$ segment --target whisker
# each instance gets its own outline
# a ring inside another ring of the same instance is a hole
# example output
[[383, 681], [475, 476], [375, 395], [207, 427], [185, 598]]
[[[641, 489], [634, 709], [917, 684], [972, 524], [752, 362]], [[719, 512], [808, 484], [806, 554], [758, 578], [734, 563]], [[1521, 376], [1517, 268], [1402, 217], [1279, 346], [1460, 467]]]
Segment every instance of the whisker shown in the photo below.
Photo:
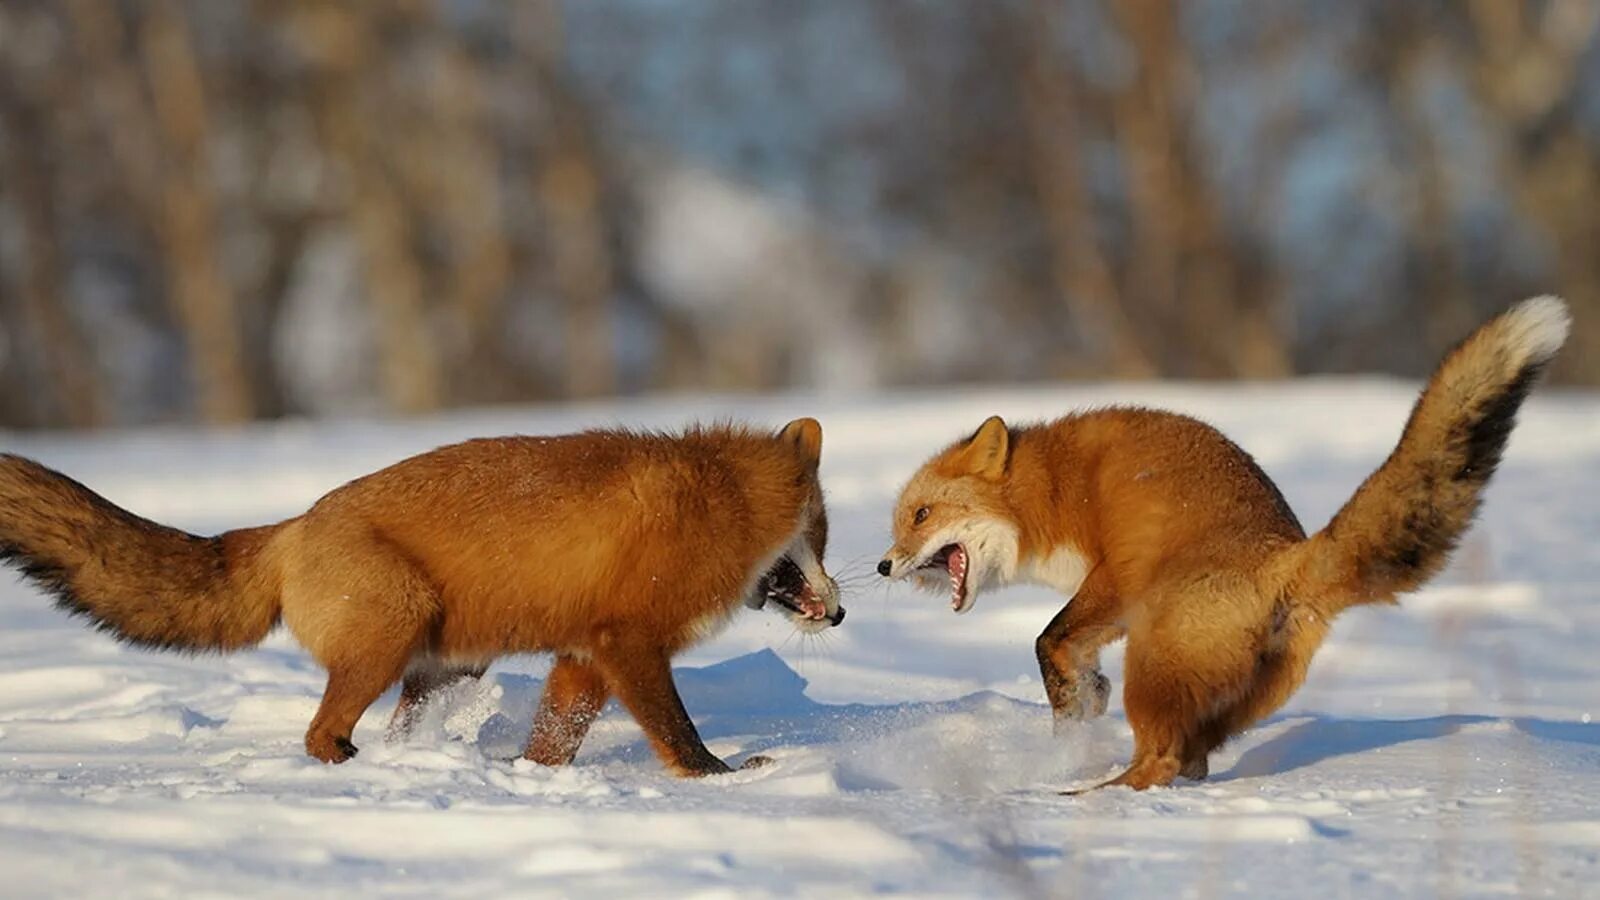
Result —
[[876, 554], [868, 553], [863, 553], [850, 558], [844, 561], [840, 568], [847, 569], [860, 565], [872, 560]]
[[875, 568], [868, 568], [864, 567], [860, 568], [850, 567], [852, 568], [841, 568], [836, 570], [840, 574], [835, 577], [852, 578], [858, 578], [877, 575]]
[[807, 650], [812, 651], [813, 658], [817, 655], [816, 651], [820, 645], [818, 639], [818, 634], [814, 633], [810, 633], [805, 636], [804, 641]]
[[858, 589], [873, 586], [876, 582], [866, 579], [849, 579], [839, 580], [837, 578], [835, 582], [841, 590], [852, 589]]
[[830, 658], [834, 655], [831, 651], [835, 650], [834, 643], [834, 638], [831, 631], [823, 631], [815, 634], [815, 643], [819, 650], [820, 655]]

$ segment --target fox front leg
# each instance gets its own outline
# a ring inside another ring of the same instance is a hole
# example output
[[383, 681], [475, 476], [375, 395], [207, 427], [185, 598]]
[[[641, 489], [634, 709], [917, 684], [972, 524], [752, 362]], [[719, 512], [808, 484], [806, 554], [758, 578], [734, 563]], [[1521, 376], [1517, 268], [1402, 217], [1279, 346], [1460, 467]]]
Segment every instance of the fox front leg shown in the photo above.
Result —
[[[669, 654], [659, 648], [610, 642], [595, 651], [595, 661], [613, 693], [635, 718], [664, 764], [680, 776], [693, 777], [728, 773], [734, 770], [706, 748], [684, 706], [672, 680]], [[770, 762], [770, 758], [757, 756], [747, 759], [741, 768], [754, 768]]]
[[524, 755], [526, 759], [548, 766], [566, 765], [572, 761], [589, 729], [602, 710], [609, 694], [604, 676], [597, 668], [566, 655], [558, 658], [547, 680]]
[[1035, 649], [1044, 685], [1058, 729], [1065, 723], [1098, 717], [1105, 712], [1109, 702], [1110, 682], [1098, 669], [1099, 648], [1121, 636], [1125, 629], [1119, 624], [1120, 608], [1113, 594], [1095, 589], [1090, 578], [1065, 608], [1055, 616], [1036, 641]]
[[1069, 673], [1060, 672], [1049, 660], [1041, 660], [1041, 671], [1047, 696], [1057, 725], [1094, 718], [1103, 714], [1108, 706], [1110, 687], [1109, 679], [1097, 670], [1080, 670]]

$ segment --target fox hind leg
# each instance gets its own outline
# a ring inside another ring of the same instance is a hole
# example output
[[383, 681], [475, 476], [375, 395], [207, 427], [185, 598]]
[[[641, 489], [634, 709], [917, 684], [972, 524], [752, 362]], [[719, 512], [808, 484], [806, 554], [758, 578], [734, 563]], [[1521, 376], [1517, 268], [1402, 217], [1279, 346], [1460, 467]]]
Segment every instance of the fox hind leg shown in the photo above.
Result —
[[422, 710], [437, 694], [466, 678], [480, 679], [486, 671], [486, 665], [463, 668], [446, 666], [430, 661], [420, 665], [414, 664], [405, 674], [399, 699], [386, 730], [386, 740], [390, 742], [402, 741], [411, 735]]
[[1185, 769], [1190, 760], [1189, 746], [1206, 718], [1205, 704], [1231, 681], [1225, 669], [1212, 668], [1219, 660], [1204, 654], [1184, 654], [1181, 643], [1163, 639], [1162, 633], [1146, 628], [1130, 637], [1126, 655], [1125, 713], [1134, 736], [1134, 754], [1129, 767], [1117, 777], [1094, 788], [1122, 785], [1138, 790], [1170, 784]]
[[305, 745], [308, 754], [326, 763], [341, 763], [354, 756], [358, 751], [351, 738], [355, 724], [368, 707], [400, 676], [405, 664], [404, 656], [386, 661], [375, 659], [362, 665], [344, 666], [331, 670], [322, 701], [307, 731]]
[[355, 725], [371, 703], [401, 677], [421, 646], [441, 606], [436, 588], [409, 560], [379, 537], [370, 536], [355, 542], [345, 535], [317, 543], [310, 534], [304, 545], [317, 548], [285, 587], [285, 622], [328, 673], [327, 688], [305, 736], [307, 754], [328, 763], [344, 762], [358, 751], [350, 739]]
[[1127, 770], [1104, 786], [1124, 785], [1140, 791], [1153, 786], [1170, 784], [1181, 768], [1181, 757], [1194, 717], [1183, 686], [1160, 674], [1153, 673], [1142, 648], [1129, 644], [1124, 702], [1126, 715], [1134, 734], [1135, 746], [1132, 762]]
[[1280, 708], [1303, 683], [1312, 656], [1327, 630], [1318, 621], [1300, 624], [1291, 629], [1286, 639], [1273, 642], [1261, 655], [1258, 667], [1249, 685], [1238, 699], [1222, 708], [1216, 715], [1204, 723], [1191, 738], [1184, 755], [1183, 776], [1197, 780], [1207, 777], [1209, 755], [1233, 737]]
[[1264, 635], [1248, 617], [1231, 626], [1213, 634], [1211, 640], [1197, 641], [1185, 631], [1186, 620], [1149, 623], [1130, 636], [1126, 657], [1125, 711], [1135, 739], [1134, 757], [1127, 771], [1103, 786], [1125, 785], [1138, 790], [1171, 783], [1179, 775], [1200, 780], [1209, 775], [1209, 754], [1234, 734], [1281, 706], [1302, 682], [1311, 657], [1327, 629], [1321, 618], [1289, 619], [1270, 611], [1269, 627]]
[[1179, 777], [1185, 778], [1193, 781], [1205, 781], [1209, 776], [1209, 750], [1200, 750], [1194, 747], [1186, 748], [1183, 761], [1178, 773]]

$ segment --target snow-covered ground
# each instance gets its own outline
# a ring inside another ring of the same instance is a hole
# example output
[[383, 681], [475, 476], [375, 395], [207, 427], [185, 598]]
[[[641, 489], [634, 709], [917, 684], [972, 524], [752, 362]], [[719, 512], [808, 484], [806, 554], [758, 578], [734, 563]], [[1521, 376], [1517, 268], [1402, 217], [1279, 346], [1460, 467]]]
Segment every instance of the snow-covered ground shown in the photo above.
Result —
[[[425, 896], [777, 895], [1288, 896], [1600, 896], [1600, 595], [1600, 396], [1544, 391], [1531, 403], [1478, 525], [1447, 576], [1397, 609], [1358, 609], [1343, 618], [1289, 707], [1214, 758], [1212, 781], [1137, 794], [1119, 788], [1070, 799], [1055, 791], [1114, 773], [1131, 752], [1118, 701], [1106, 717], [1055, 738], [1032, 654], [1032, 639], [1064, 601], [1041, 588], [988, 593], [968, 616], [954, 617], [943, 599], [874, 581], [895, 489], [922, 457], [994, 412], [1025, 419], [1106, 402], [1146, 402], [1194, 413], [1224, 428], [1275, 476], [1309, 527], [1319, 527], [1393, 445], [1413, 388], [1384, 381], [1320, 381], [1287, 386], [1213, 388], [1162, 386], [910, 394], [878, 397], [685, 400], [464, 414], [425, 423], [286, 424], [221, 435], [168, 431], [75, 438], [0, 435], [0, 449], [37, 456], [142, 514], [202, 532], [289, 516], [344, 479], [440, 443], [476, 434], [562, 431], [593, 424], [665, 425], [729, 415], [777, 424], [804, 413], [823, 420], [835, 575], [851, 584], [848, 622], [819, 639], [801, 640], [775, 615], [743, 612], [730, 630], [679, 659], [679, 684], [708, 744], [721, 755], [772, 754], [775, 766], [691, 783], [666, 777], [627, 715], [610, 708], [572, 766], [558, 771], [507, 761], [525, 736], [545, 663], [536, 657], [503, 660], [480, 685], [462, 686], [403, 747], [382, 743], [393, 691], [358, 726], [359, 759], [328, 768], [303, 756], [300, 741], [323, 685], [320, 672], [285, 634], [236, 656], [190, 658], [127, 650], [56, 611], [34, 590], [0, 577], [0, 895], [347, 896], [381, 892]], [[1121, 690], [1120, 651], [1111, 650], [1106, 671]]]

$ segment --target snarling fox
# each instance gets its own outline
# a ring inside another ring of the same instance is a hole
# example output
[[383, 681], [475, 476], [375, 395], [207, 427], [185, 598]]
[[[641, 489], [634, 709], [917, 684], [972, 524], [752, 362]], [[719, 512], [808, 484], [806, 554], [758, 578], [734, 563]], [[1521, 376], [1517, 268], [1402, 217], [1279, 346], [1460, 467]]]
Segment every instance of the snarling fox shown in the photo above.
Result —
[[1209, 754], [1236, 733], [1280, 707], [1297, 689], [1334, 618], [1352, 605], [1393, 603], [1440, 571], [1478, 510], [1483, 490], [1499, 462], [1520, 405], [1566, 339], [1570, 316], [1559, 298], [1541, 297], [1525, 301], [1481, 327], [1446, 356], [1417, 401], [1395, 451], [1322, 530], [1309, 538], [1277, 488], [1251, 458], [1214, 428], [1185, 416], [1137, 408], [1099, 410], [1027, 427], [1010, 427], [997, 416], [920, 467], [899, 496], [892, 523], [894, 542], [878, 572], [948, 592], [954, 610], [965, 613], [983, 588], [1023, 582], [1052, 586], [1071, 599], [1034, 645], [1046, 692], [1058, 721], [1092, 717], [1106, 709], [1110, 683], [1099, 671], [1100, 649], [1126, 635], [1124, 707], [1136, 741], [1132, 764], [1109, 784], [1141, 789], [1207, 775]]
[[828, 528], [818, 473], [823, 431], [814, 419], [799, 419], [775, 433], [731, 426], [693, 428], [679, 435], [594, 431], [564, 436], [479, 439], [418, 455], [334, 489], [302, 515], [274, 525], [199, 537], [140, 518], [57, 472], [20, 457], [0, 454], [0, 553], [65, 608], [134, 646], [191, 651], [230, 651], [258, 644], [280, 621], [329, 673], [325, 693], [305, 738], [307, 753], [332, 764], [356, 754], [351, 732], [364, 711], [394, 682], [405, 680], [396, 728], [430, 691], [505, 654], [546, 651], [556, 654], [525, 756], [551, 766], [569, 762], [607, 699], [613, 695], [633, 714], [665, 765], [682, 776], [729, 772], [729, 767], [704, 746], [675, 689], [669, 663], [675, 653], [718, 629], [741, 605], [781, 609], [803, 630], [824, 629], [844, 619], [836, 585], [823, 568]]

